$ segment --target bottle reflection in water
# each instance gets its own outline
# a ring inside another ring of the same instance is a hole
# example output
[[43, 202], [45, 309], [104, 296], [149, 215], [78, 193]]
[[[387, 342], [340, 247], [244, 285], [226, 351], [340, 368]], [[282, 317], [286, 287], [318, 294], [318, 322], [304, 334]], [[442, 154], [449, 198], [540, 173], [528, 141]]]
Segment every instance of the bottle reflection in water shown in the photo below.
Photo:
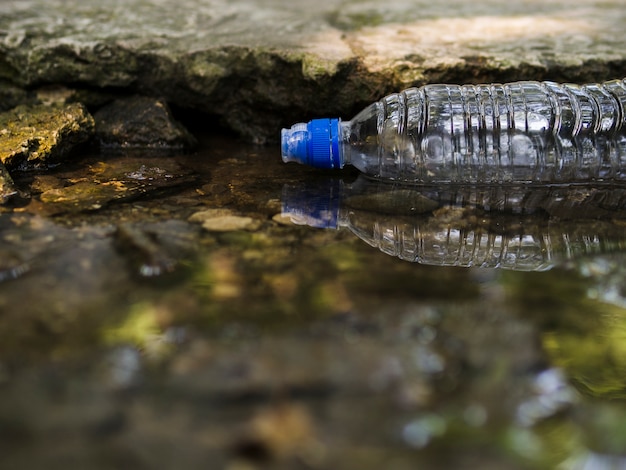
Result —
[[500, 268], [527, 271], [545, 270], [566, 261], [587, 255], [626, 250], [626, 228], [613, 222], [614, 218], [626, 218], [626, 188], [510, 186], [482, 187], [478, 186], [449, 186], [443, 189], [386, 183], [359, 177], [355, 183], [347, 184], [339, 180], [329, 180], [320, 185], [285, 186], [283, 193], [283, 213], [295, 223], [324, 228], [347, 228], [368, 244], [387, 254], [408, 261], [424, 264], [446, 266]]

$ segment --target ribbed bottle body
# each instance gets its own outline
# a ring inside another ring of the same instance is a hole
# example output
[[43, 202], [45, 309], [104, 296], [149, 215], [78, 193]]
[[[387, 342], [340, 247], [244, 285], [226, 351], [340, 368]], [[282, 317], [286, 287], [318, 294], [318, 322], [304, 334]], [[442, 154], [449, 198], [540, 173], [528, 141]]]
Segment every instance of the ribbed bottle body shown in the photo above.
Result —
[[428, 85], [388, 96], [368, 107], [347, 124], [344, 130], [344, 159], [371, 176], [418, 182], [563, 182], [626, 178], [626, 137], [621, 136], [622, 131], [626, 132], [626, 81], [614, 80], [600, 84], [578, 85], [526, 81], [500, 85]]

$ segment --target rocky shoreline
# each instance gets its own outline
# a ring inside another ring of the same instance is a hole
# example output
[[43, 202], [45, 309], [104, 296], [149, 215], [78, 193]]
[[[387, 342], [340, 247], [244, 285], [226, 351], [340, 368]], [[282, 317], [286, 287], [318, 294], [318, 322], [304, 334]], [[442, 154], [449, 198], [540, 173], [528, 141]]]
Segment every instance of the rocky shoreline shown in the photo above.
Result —
[[374, 2], [335, 2], [327, 7], [287, 1], [243, 2], [180, 0], [174, 9], [165, 1], [114, 0], [105, 6], [94, 0], [78, 2], [35, 0], [0, 4], [0, 110], [37, 99], [39, 88], [52, 85], [66, 86], [91, 112], [112, 99], [136, 93], [162, 100], [173, 106], [218, 117], [226, 127], [256, 143], [276, 141], [279, 127], [320, 114], [348, 116], [363, 105], [390, 92], [430, 82], [472, 83], [540, 79], [582, 82], [626, 77], [623, 26], [626, 16], [621, 2], [577, 3], [555, 0], [532, 7], [487, 0], [474, 5], [457, 0], [441, 5], [403, 1], [390, 6]]

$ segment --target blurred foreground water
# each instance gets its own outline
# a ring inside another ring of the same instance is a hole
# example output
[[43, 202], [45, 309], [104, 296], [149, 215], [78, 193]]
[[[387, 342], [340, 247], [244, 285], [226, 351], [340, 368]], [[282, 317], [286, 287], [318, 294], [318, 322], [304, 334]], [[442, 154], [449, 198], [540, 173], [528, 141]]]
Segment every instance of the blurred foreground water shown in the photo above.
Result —
[[354, 173], [327, 173], [282, 164], [275, 148], [256, 147], [213, 136], [198, 154], [162, 157], [136, 152], [86, 157], [50, 171], [13, 174], [23, 197], [0, 211], [0, 465], [4, 468], [339, 468], [620, 468], [626, 465], [626, 268], [625, 186], [527, 187], [405, 187], [363, 179]]

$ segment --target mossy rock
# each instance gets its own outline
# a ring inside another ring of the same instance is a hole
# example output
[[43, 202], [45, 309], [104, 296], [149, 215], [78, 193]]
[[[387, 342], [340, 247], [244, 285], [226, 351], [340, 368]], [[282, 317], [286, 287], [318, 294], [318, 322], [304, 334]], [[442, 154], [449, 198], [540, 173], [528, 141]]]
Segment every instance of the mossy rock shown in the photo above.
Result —
[[45, 105], [19, 106], [10, 111], [0, 114], [0, 161], [9, 169], [28, 167], [39, 167], [61, 160], [69, 155], [77, 146], [86, 142], [91, 138], [94, 130], [94, 121], [92, 117], [83, 105], [76, 103], [71, 104], [46, 106]]

